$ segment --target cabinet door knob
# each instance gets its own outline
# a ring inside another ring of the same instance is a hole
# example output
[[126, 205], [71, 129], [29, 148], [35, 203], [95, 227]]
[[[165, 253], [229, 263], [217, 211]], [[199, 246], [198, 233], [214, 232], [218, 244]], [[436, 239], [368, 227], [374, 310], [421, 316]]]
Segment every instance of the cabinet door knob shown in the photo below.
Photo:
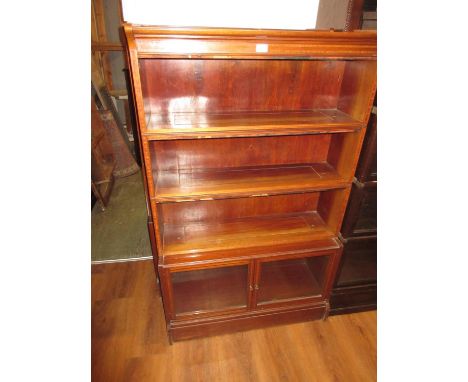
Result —
[[258, 284], [255, 284], [254, 289], [256, 290], [260, 289], [259, 288]]
[[253, 291], [253, 289], [252, 285], [249, 285], [249, 290], [252, 291]]

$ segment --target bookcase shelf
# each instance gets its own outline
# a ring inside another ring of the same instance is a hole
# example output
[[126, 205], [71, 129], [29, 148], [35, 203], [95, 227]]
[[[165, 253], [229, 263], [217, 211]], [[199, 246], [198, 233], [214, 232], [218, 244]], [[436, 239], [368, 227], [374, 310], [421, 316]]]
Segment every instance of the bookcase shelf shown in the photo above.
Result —
[[322, 163], [282, 166], [269, 166], [246, 168], [211, 169], [196, 170], [192, 171], [162, 172], [153, 177], [157, 179], [155, 200], [159, 202], [197, 200], [242, 197], [264, 196], [288, 193], [294, 193], [325, 189], [338, 188], [346, 185], [346, 181], [342, 179], [331, 165], [326, 163]]
[[283, 193], [296, 193], [324, 189], [345, 187], [353, 176], [349, 163], [344, 162], [340, 163], [340, 156], [335, 154], [345, 145], [345, 139], [352, 139], [360, 133], [327, 133], [315, 135], [291, 136], [249, 137], [156, 141], [149, 142], [149, 147], [153, 160], [152, 167], [155, 192], [153, 198], [156, 202], [181, 201], [228, 198], [238, 197], [275, 195]]
[[278, 246], [285, 243], [291, 243], [326, 237], [333, 237], [333, 232], [329, 230], [323, 220], [317, 212], [307, 212], [309, 213], [256, 217], [249, 217], [223, 222], [205, 222], [188, 223], [184, 225], [169, 225], [164, 228], [164, 240], [163, 255], [212, 251], [222, 249], [240, 249], [259, 246]]
[[280, 135], [334, 133], [354, 132], [362, 128], [362, 123], [337, 109], [318, 109], [316, 110], [282, 111], [266, 111], [260, 112], [248, 111], [209, 113], [202, 113], [176, 112], [169, 114], [151, 114], [147, 116], [147, 129], [145, 136], [152, 140], [187, 139], [230, 137], [269, 136]]
[[329, 298], [342, 250], [338, 236], [346, 207], [375, 91], [376, 79], [376, 32], [289, 31], [206, 28], [181, 28], [126, 25], [124, 27], [127, 43], [128, 61], [135, 100], [144, 173], [154, 263], [159, 277], [169, 338], [172, 341], [264, 326], [326, 317], [329, 310]]
[[339, 228], [335, 219], [336, 211], [343, 205], [348, 194], [348, 188], [293, 194], [281, 194], [254, 198], [248, 197], [182, 202], [158, 203], [157, 210], [162, 231], [160, 254], [161, 264], [174, 264], [198, 261], [209, 258], [219, 260], [235, 256], [236, 258], [294, 251], [302, 251], [313, 248], [319, 243], [322, 248], [337, 247], [330, 240], [336, 237]]

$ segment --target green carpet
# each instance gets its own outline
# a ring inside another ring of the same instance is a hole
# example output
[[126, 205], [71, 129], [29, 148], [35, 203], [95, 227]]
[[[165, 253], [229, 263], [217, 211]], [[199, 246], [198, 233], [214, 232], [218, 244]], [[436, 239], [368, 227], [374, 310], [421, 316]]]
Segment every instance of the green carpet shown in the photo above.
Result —
[[92, 249], [92, 261], [113, 260], [152, 256], [146, 222], [147, 221], [145, 201], [141, 172], [124, 178], [116, 179], [110, 198], [109, 203], [105, 211], [102, 211], [98, 201], [92, 210], [91, 217]]

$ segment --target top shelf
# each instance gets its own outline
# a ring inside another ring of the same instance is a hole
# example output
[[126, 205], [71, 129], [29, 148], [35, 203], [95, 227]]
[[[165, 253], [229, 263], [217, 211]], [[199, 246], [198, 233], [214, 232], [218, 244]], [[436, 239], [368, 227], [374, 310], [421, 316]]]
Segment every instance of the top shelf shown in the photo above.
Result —
[[244, 112], [202, 113], [194, 113], [184, 112], [165, 114], [147, 114], [147, 128], [144, 134], [150, 140], [191, 139], [208, 138], [289, 135], [354, 132], [362, 128], [363, 124], [337, 109], [314, 109], [316, 110], [298, 111], [263, 112]]

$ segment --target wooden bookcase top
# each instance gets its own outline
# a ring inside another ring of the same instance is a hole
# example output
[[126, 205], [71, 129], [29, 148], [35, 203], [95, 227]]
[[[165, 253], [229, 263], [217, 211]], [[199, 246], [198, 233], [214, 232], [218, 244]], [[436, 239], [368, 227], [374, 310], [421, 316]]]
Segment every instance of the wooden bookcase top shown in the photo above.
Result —
[[129, 42], [138, 53], [139, 58], [163, 57], [200, 58], [238, 58], [251, 59], [286, 58], [309, 59], [366, 59], [375, 60], [377, 55], [376, 42], [377, 36], [375, 31], [361, 31], [345, 32], [339, 31], [249, 29], [223, 28], [199, 28], [156, 26], [147, 26], [124, 24], [125, 33]]

